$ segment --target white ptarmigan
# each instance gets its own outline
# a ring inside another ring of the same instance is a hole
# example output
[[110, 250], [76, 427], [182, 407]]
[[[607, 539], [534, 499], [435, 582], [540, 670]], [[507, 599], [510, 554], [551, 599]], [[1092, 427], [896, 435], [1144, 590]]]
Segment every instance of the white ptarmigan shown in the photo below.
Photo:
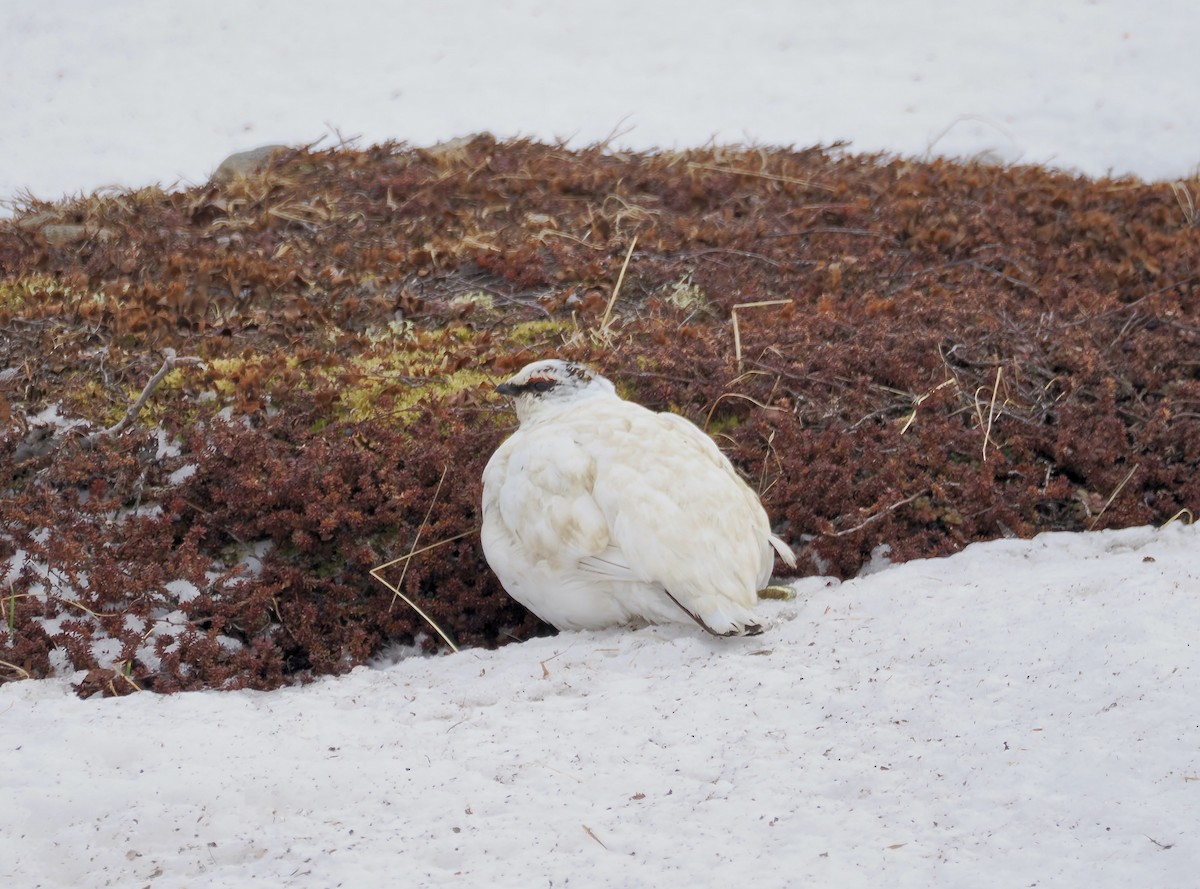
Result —
[[773, 535], [761, 501], [708, 436], [688, 420], [670, 413], [657, 413], [618, 397], [612, 382], [580, 365], [554, 359], [531, 363], [496, 389], [514, 400], [520, 428], [495, 451], [483, 473], [482, 543], [487, 560], [510, 595], [560, 631], [694, 621], [712, 634], [724, 636], [761, 633], [761, 624], [754, 612], [758, 591], [769, 583], [775, 552], [794, 567], [794, 555], [784, 542]]

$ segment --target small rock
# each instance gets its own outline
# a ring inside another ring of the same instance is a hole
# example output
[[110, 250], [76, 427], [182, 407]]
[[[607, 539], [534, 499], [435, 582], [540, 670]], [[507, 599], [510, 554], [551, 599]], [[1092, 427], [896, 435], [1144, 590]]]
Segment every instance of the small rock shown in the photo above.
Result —
[[41, 228], [41, 232], [48, 245], [61, 248], [93, 238], [106, 241], [113, 237], [113, 233], [110, 229], [79, 224], [48, 224]]
[[461, 161], [467, 157], [469, 148], [480, 140], [491, 140], [494, 145], [494, 140], [488, 133], [476, 133], [465, 136], [453, 138], [419, 150], [428, 157], [443, 162]]
[[40, 229], [47, 224], [53, 222], [58, 219], [58, 215], [52, 212], [43, 211], [26, 216], [16, 220], [15, 224], [19, 228], [26, 231], [35, 231]]
[[288, 146], [272, 144], [230, 155], [222, 162], [212, 176], [211, 181], [221, 184], [226, 184], [236, 179], [245, 177], [263, 170], [268, 166], [274, 155], [278, 152], [290, 150]]
[[439, 142], [425, 149], [428, 153], [436, 155], [457, 153], [462, 151], [483, 134], [476, 133], [453, 138]]
[[38, 459], [48, 455], [57, 448], [61, 441], [53, 427], [46, 425], [32, 427], [24, 439], [18, 443], [12, 457], [12, 462], [14, 467], [33, 459]]

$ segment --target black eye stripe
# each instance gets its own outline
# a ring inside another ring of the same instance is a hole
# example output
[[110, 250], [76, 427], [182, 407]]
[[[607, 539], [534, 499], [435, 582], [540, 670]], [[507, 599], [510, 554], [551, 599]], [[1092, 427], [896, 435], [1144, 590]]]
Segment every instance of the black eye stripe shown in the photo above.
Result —
[[551, 379], [541, 378], [537, 378], [529, 381], [523, 388], [538, 392], [546, 392], [557, 386], [557, 381]]

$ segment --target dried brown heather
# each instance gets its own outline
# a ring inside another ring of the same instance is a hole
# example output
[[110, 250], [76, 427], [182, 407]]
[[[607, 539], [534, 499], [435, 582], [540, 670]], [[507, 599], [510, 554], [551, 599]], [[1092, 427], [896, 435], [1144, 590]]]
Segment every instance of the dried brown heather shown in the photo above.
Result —
[[[949, 553], [977, 539], [1161, 522], [1200, 504], [1200, 231], [1175, 194], [1200, 192], [1200, 180], [1174, 184], [1076, 178], [1040, 169], [854, 156], [835, 147], [628, 154], [480, 138], [459, 146], [425, 150], [401, 145], [283, 154], [259, 176], [172, 193], [151, 189], [24, 207], [0, 230], [0, 557], [13, 565], [0, 595], [0, 681], [80, 669], [80, 694], [276, 686], [359, 665], [390, 642], [435, 641], [419, 617], [367, 574], [373, 566], [477, 528], [481, 466], [515, 420], [490, 393], [489, 381], [550, 353], [593, 362], [645, 405], [679, 411], [709, 429], [763, 494], [780, 532], [799, 547], [806, 571], [852, 575], [881, 543], [900, 559]], [[410, 558], [402, 588], [463, 645], [495, 645], [548, 630], [503, 595], [472, 534]], [[91, 435], [119, 421], [163, 362], [165, 348], [206, 362], [168, 373], [131, 427], [119, 435]], [[31, 419], [50, 405], [85, 428], [38, 427]], [[81, 225], [82, 238], [66, 245], [43, 234], [47, 224]], [[606, 330], [600, 323], [633, 239], [637, 240]]]

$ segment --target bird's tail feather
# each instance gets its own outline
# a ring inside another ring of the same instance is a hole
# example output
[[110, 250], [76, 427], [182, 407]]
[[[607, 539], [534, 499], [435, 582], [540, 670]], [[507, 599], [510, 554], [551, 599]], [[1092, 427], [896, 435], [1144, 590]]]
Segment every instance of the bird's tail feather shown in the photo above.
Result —
[[795, 568], [797, 564], [796, 556], [790, 547], [781, 539], [771, 534], [769, 541], [771, 545], [786, 564], [790, 567]]

